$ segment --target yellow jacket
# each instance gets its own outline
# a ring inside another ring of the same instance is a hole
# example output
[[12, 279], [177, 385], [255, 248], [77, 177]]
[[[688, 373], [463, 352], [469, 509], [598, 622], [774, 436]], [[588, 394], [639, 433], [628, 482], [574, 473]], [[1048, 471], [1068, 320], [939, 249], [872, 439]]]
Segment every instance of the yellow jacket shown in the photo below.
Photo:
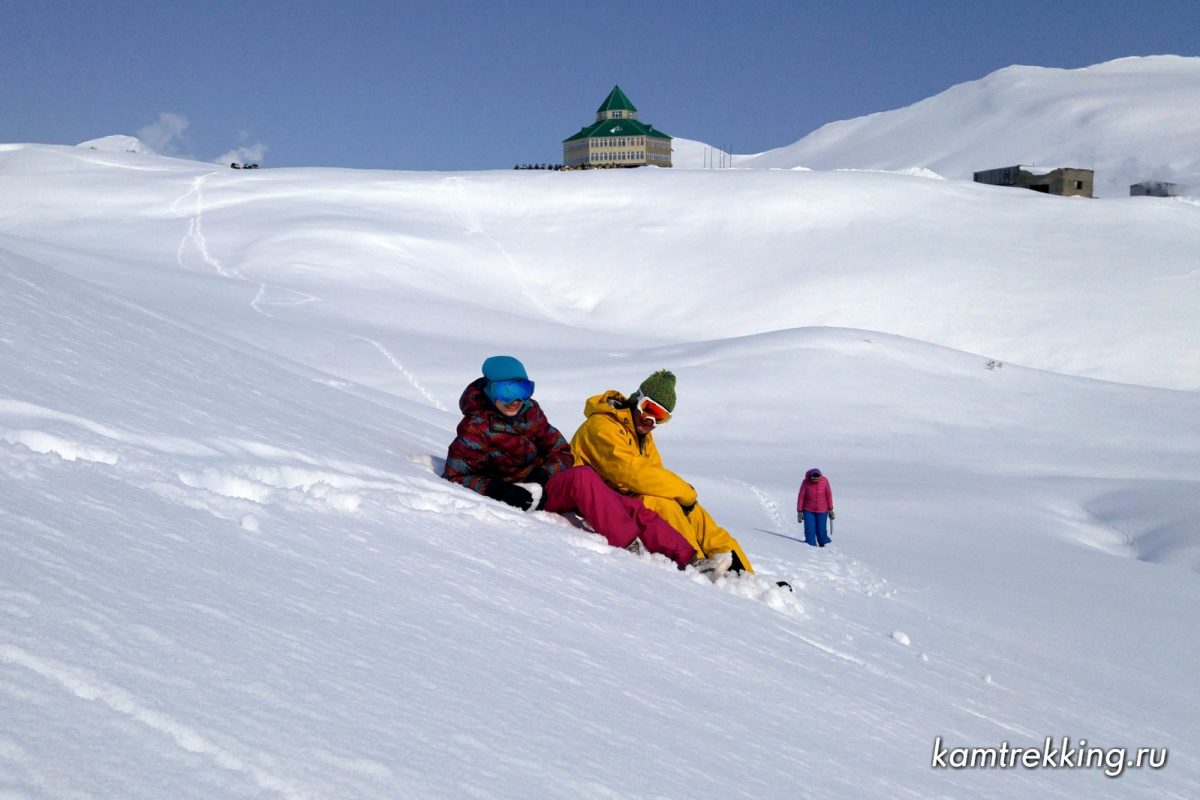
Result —
[[624, 494], [663, 497], [688, 507], [697, 502], [697, 494], [693, 487], [675, 473], [665, 468], [653, 440], [653, 434], [647, 434], [639, 445], [631, 409], [615, 407], [626, 402], [626, 397], [618, 391], [610, 390], [587, 399], [584, 409], [585, 421], [575, 433], [571, 441], [574, 463], [590, 465], [610, 485]]

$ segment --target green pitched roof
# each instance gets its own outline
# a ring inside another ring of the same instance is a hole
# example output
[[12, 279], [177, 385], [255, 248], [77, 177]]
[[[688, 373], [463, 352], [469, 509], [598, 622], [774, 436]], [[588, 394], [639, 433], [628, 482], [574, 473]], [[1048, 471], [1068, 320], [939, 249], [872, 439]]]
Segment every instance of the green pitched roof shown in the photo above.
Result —
[[594, 137], [627, 136], [644, 136], [669, 140], [673, 138], [666, 133], [656, 130], [652, 126], [635, 119], [605, 119], [583, 128], [577, 133], [563, 140], [565, 142]]
[[629, 100], [620, 88], [619, 85], [615, 85], [613, 89], [605, 100], [597, 110], [597, 114], [615, 110], [624, 110], [633, 112], [637, 112], [636, 108]]

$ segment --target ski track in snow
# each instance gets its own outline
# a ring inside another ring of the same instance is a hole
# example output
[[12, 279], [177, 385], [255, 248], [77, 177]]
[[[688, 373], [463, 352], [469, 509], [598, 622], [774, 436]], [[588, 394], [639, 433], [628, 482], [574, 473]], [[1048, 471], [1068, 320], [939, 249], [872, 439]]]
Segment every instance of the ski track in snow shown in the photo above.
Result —
[[[258, 289], [250, 304], [251, 308], [266, 317], [275, 316], [264, 310], [263, 306], [288, 307], [299, 306], [314, 302], [320, 302], [321, 298], [292, 289], [273, 289], [265, 282], [258, 282]], [[267, 294], [272, 291], [281, 291], [299, 298], [293, 301], [276, 300], [266, 301]]]
[[11, 664], [33, 672], [84, 700], [102, 703], [113, 711], [169, 738], [182, 750], [207, 756], [220, 768], [245, 775], [261, 788], [274, 792], [289, 800], [304, 800], [310, 796], [287, 781], [215, 744], [210, 738], [167, 715], [149, 708], [124, 689], [101, 681], [85, 670], [31, 654], [17, 647], [0, 645], [0, 663]]
[[[182, 238], [177, 249], [177, 261], [180, 267], [186, 270], [185, 253], [189, 245], [193, 245], [204, 263], [213, 268], [221, 277], [245, 279], [240, 275], [227, 269], [209, 252], [208, 244], [203, 231], [203, 219], [204, 211], [203, 186], [213, 176], [219, 174], [217, 170], [192, 179], [188, 191], [171, 202], [170, 210], [175, 213], [188, 214], [188, 230]], [[180, 208], [194, 195], [193, 209], [185, 211]]]
[[429, 391], [420, 383], [412, 372], [404, 367], [384, 345], [377, 341], [363, 336], [356, 336], [361, 340], [370, 344], [379, 351], [396, 370], [400, 372], [411, 385], [431, 404], [440, 411], [447, 411], [446, 407]]
[[975, 710], [956, 703], [953, 708], [976, 718], [992, 724], [1009, 734], [1014, 735], [1028, 741], [1038, 741], [1039, 733], [1034, 730], [1014, 724], [1007, 723]]
[[[278, 291], [265, 282], [251, 281], [236, 270], [227, 268], [210, 251], [204, 232], [204, 203], [203, 190], [206, 182], [220, 171], [214, 171], [192, 179], [188, 191], [171, 202], [170, 210], [176, 213], [190, 213], [188, 230], [179, 243], [177, 251], [177, 261], [180, 267], [186, 270], [185, 255], [189, 245], [193, 245], [204, 263], [213, 268], [219, 276], [258, 285], [249, 305], [256, 312], [264, 316], [273, 317], [263, 306], [294, 307], [321, 301], [318, 297], [291, 289], [281, 290], [298, 298], [292, 301], [277, 300], [267, 301], [268, 292]], [[376, 340], [362, 336], [357, 337], [370, 344], [437, 410], [446, 411], [446, 407], [418, 381], [415, 375], [401, 364], [389, 350]], [[482, 234], [500, 250], [513, 272], [520, 277], [513, 261], [501, 244], [488, 235], [476, 222], [463, 223], [469, 232]], [[194, 196], [193, 207], [189, 212], [181, 209]], [[537, 303], [536, 298], [526, 294], [532, 302]], [[460, 178], [448, 178], [449, 182]], [[460, 201], [465, 208], [465, 201]]]
[[782, 529], [786, 527], [785, 522], [774, 499], [753, 484], [736, 478], [726, 477], [726, 481], [746, 487], [752, 493], [763, 509], [772, 524], [776, 527]]
[[534, 280], [520, 265], [504, 245], [487, 231], [470, 205], [464, 188], [465, 178], [456, 176], [443, 178], [444, 195], [450, 198], [443, 204], [451, 218], [465, 229], [468, 234], [481, 236], [498, 252], [524, 298], [542, 315], [555, 322], [564, 324], [568, 322], [540, 300], [538, 292], [529, 290]]
[[1173, 275], [1163, 276], [1153, 279], [1157, 281], [1172, 281], [1189, 280], [1198, 276], [1200, 276], [1200, 269], [1193, 269], [1186, 273], [1178, 275]]
[[[211, 252], [204, 231], [204, 186], [210, 178], [222, 172], [214, 171], [192, 179], [188, 191], [176, 198], [170, 205], [170, 210], [175, 213], [188, 215], [189, 225], [177, 248], [177, 262], [182, 269], [188, 269], [185, 258], [189, 245], [193, 246], [204, 264], [214, 269], [218, 275], [257, 285], [257, 290], [250, 303], [251, 308], [262, 315], [272, 317], [262, 306], [296, 306], [321, 300], [320, 298], [291, 289], [277, 290], [300, 298], [293, 301], [276, 300], [267, 301], [267, 294], [274, 290], [267, 283], [252, 281], [235, 269], [228, 268]], [[186, 210], [182, 207], [194, 196], [193, 208]]]

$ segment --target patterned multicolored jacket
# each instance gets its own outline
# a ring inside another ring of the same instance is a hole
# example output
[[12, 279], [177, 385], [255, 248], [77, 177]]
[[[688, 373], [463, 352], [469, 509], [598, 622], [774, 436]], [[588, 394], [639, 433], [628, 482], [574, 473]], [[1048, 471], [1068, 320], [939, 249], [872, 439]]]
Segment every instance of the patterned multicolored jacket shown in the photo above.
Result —
[[[528, 400], [520, 413], [511, 418], [503, 415], [482, 391], [488, 380], [481, 377], [467, 386], [460, 399], [459, 406], [464, 416], [457, 428], [457, 436], [449, 447], [443, 477], [485, 495], [492, 480], [498, 479], [510, 482], [523, 482], [538, 477], [544, 480], [572, 466], [573, 460], [569, 444], [558, 430], [551, 425], [535, 399]], [[540, 469], [544, 471], [544, 476], [533, 475]]]

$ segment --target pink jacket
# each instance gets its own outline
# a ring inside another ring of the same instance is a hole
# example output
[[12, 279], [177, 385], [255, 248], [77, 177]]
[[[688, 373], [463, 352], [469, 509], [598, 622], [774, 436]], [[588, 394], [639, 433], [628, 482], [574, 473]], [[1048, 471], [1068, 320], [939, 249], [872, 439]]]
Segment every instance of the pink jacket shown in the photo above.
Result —
[[810, 511], [818, 513], [828, 512], [833, 509], [833, 502], [830, 484], [825, 477], [821, 476], [815, 483], [806, 477], [802, 483], [797, 497], [797, 512]]

